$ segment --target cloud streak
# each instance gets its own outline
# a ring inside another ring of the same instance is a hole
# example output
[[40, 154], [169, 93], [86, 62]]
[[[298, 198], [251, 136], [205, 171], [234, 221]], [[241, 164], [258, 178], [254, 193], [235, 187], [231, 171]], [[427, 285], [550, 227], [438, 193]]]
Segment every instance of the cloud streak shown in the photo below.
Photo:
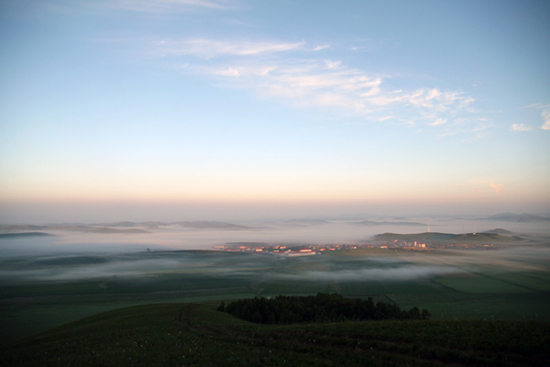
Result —
[[432, 123], [428, 124], [429, 126], [433, 126], [442, 125], [446, 123], [447, 121], [447, 119], [445, 118], [440, 118], [438, 119]]
[[[550, 130], [550, 104], [534, 103], [536, 104], [533, 104], [522, 107], [524, 109], [531, 108], [538, 109], [542, 109], [541, 116], [543, 121], [543, 125], [539, 129], [546, 130]], [[520, 130], [523, 131], [527, 131], [525, 130]]]
[[532, 127], [527, 126], [524, 124], [513, 124], [511, 130], [516, 132], [520, 132], [531, 131], [532, 129]]
[[504, 190], [504, 186], [502, 184], [496, 183], [492, 181], [484, 179], [473, 179], [466, 183], [458, 184], [457, 186], [467, 187], [471, 187], [472, 191], [477, 192], [482, 188], [488, 188], [498, 195], [499, 194]]
[[343, 66], [341, 62], [331, 61], [308, 61], [288, 63], [275, 62], [267, 63], [256, 62], [248, 63], [236, 63], [202, 68], [202, 72], [208, 75], [220, 78], [238, 87], [255, 90], [259, 95], [278, 98], [300, 107], [335, 108], [373, 119], [395, 119], [399, 121], [424, 120], [431, 116], [436, 116], [434, 125], [445, 124], [448, 120], [447, 114], [451, 116], [473, 103], [473, 99], [460, 92], [450, 91], [442, 91], [437, 88], [423, 88], [412, 91], [392, 90], [384, 87], [387, 77], [380, 75], [370, 75], [359, 70]]
[[498, 194], [503, 190], [503, 186], [502, 184], [490, 183], [489, 186], [493, 191], [494, 193]]
[[223, 56], [250, 56], [288, 51], [301, 49], [305, 43], [303, 42], [288, 43], [243, 41], [233, 42], [211, 40], [199, 38], [176, 42], [172, 41], [163, 41], [159, 42], [161, 52], [166, 55], [193, 55], [208, 58]]
[[220, 0], [121, 0], [108, 3], [107, 7], [115, 9], [127, 10], [139, 12], [152, 13], [167, 13], [177, 11], [183, 11], [202, 8], [211, 9], [216, 9], [221, 10], [230, 8], [230, 5], [228, 1]]
[[542, 126], [541, 125], [541, 129], [546, 130], [550, 130], [550, 109], [544, 109], [541, 114], [542, 117], [544, 122]]

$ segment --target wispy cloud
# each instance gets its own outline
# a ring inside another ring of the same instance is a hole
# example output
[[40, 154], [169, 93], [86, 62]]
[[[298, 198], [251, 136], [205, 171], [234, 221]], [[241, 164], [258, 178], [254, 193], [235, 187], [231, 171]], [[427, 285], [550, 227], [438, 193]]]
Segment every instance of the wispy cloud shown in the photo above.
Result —
[[457, 135], [468, 135], [468, 138], [464, 141], [471, 141], [486, 138], [489, 134], [489, 130], [494, 124], [486, 118], [480, 117], [471, 112], [471, 116], [465, 117], [455, 118], [452, 123], [446, 124], [446, 130], [438, 136], [443, 137]]
[[319, 51], [330, 47], [330, 45], [326, 44], [328, 45], [320, 45], [314, 48], [313, 51]]
[[503, 190], [503, 186], [502, 184], [490, 183], [489, 186], [493, 191], [494, 193], [498, 194]]
[[442, 125], [446, 123], [447, 121], [447, 119], [445, 118], [440, 118], [438, 119], [432, 123], [430, 123], [427, 125], [433, 126]]
[[[202, 68], [204, 73], [218, 77], [232, 78], [234, 85], [255, 90], [262, 95], [285, 99], [291, 103], [303, 107], [336, 107], [352, 113], [375, 119], [394, 119], [404, 121], [410, 120], [410, 113], [423, 120], [425, 114], [451, 114], [471, 103], [472, 99], [462, 93], [451, 91], [441, 91], [436, 88], [411, 91], [384, 89], [385, 76], [368, 74], [359, 70], [347, 67], [340, 62], [308, 60], [288, 63], [278, 61], [267, 63], [262, 62], [244, 63], [236, 63]], [[436, 121], [440, 124], [447, 121], [447, 117], [436, 117]], [[400, 107], [403, 111], [399, 112]]]
[[325, 60], [325, 62], [327, 66], [328, 69], [336, 69], [340, 68], [340, 67], [342, 63], [341, 61], [337, 61]]
[[119, 0], [117, 1], [109, 2], [107, 6], [111, 8], [121, 9], [141, 12], [164, 13], [176, 11], [189, 10], [195, 8], [223, 9], [227, 9], [231, 7], [230, 3], [226, 0]]
[[482, 188], [486, 190], [489, 189], [496, 194], [500, 194], [504, 189], [504, 185], [495, 182], [491, 180], [475, 178], [465, 183], [457, 184], [457, 186], [462, 187], [469, 187], [474, 192], [480, 192]]
[[541, 115], [543, 119], [544, 122], [542, 126], [541, 125], [541, 129], [546, 130], [550, 130], [550, 109], [546, 109], [542, 111]]
[[539, 103], [535, 103], [533, 104], [532, 104], [521, 107], [521, 109], [534, 108], [546, 108], [550, 107], [550, 104]]
[[[158, 56], [175, 59], [176, 63], [182, 62], [177, 58], [183, 58], [191, 72], [213, 77], [227, 86], [252, 90], [263, 98], [276, 98], [292, 105], [304, 108], [325, 108], [336, 109], [341, 113], [356, 115], [375, 121], [389, 121], [410, 126], [419, 123], [433, 126], [445, 125], [447, 129], [454, 129], [452, 134], [468, 132], [458, 121], [459, 116], [463, 121], [470, 119], [473, 125], [476, 120], [471, 105], [475, 100], [462, 91], [445, 90], [435, 87], [418, 88], [413, 90], [398, 89], [389, 86], [388, 79], [399, 79], [388, 75], [376, 74], [347, 66], [341, 60], [319, 59], [315, 58], [315, 52], [329, 46], [308, 47], [305, 41], [289, 43], [279, 42], [214, 40], [201, 38], [178, 41], [161, 41], [156, 44]], [[191, 60], [188, 56], [194, 56], [196, 60]]]
[[230, 42], [226, 41], [220, 41], [204, 39], [192, 39], [178, 42], [170, 41], [162, 41], [158, 43], [159, 48], [164, 55], [194, 55], [207, 58], [211, 58], [221, 56], [251, 56], [281, 52], [301, 49], [306, 42], [286, 43], [268, 42], [234, 41]]
[[513, 124], [511, 130], [513, 131], [520, 132], [531, 131], [532, 129], [532, 127], [527, 126], [524, 124]]
[[535, 104], [531, 104], [523, 107], [521, 108], [529, 108], [542, 109], [541, 116], [543, 120], [543, 124], [540, 128], [543, 130], [550, 130], [550, 104], [536, 103]]

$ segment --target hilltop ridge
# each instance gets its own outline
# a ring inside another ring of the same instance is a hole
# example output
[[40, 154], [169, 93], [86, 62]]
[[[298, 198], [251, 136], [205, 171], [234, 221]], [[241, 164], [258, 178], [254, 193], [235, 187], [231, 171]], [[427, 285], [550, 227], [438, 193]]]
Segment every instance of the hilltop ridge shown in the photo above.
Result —
[[426, 232], [414, 234], [385, 233], [374, 236], [374, 239], [382, 241], [402, 240], [403, 241], [437, 241], [460, 242], [505, 242], [520, 241], [524, 239], [519, 236], [505, 236], [504, 233], [511, 234], [514, 232], [499, 229], [499, 233], [490, 231], [486, 232], [474, 233], [454, 234], [435, 232]]

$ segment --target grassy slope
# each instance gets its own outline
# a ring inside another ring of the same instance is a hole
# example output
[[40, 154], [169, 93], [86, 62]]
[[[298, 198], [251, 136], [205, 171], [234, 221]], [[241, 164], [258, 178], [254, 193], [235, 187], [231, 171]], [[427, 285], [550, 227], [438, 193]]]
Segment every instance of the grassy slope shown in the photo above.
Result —
[[399, 366], [412, 365], [441, 366], [449, 364], [475, 366], [545, 366], [550, 354], [550, 325], [546, 323], [503, 321], [396, 321], [280, 326], [261, 326], [238, 320], [229, 315], [215, 311], [217, 303], [183, 304], [167, 304], [140, 306], [116, 310], [86, 318], [0, 348], [0, 364], [23, 366], [133, 366], [235, 366], [341, 366], [390, 365]]

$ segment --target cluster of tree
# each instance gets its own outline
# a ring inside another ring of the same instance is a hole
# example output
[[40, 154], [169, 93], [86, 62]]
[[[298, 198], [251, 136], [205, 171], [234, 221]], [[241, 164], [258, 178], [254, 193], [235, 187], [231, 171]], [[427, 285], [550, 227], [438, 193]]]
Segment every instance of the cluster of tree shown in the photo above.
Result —
[[407, 311], [400, 309], [397, 305], [380, 302], [374, 303], [371, 297], [366, 300], [345, 298], [338, 294], [319, 293], [315, 296], [279, 296], [268, 299], [263, 297], [238, 300], [230, 303], [226, 306], [223, 301], [218, 308], [218, 311], [227, 312], [239, 318], [256, 323], [269, 324], [284, 324], [318, 322], [333, 322], [394, 319], [407, 320], [427, 319], [432, 315], [424, 308], [421, 313], [417, 306]]

